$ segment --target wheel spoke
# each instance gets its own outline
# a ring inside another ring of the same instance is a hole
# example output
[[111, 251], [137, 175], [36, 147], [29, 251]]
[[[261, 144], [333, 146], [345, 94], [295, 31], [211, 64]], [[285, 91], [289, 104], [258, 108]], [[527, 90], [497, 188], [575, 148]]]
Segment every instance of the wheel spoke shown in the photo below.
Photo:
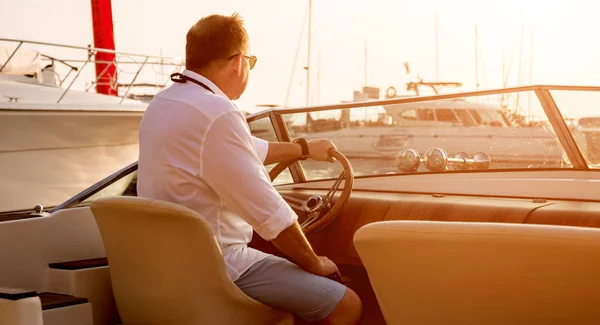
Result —
[[301, 224], [302, 229], [303, 228], [311, 224], [319, 218], [320, 213], [314, 212], [315, 213], [311, 213], [307, 219]]
[[329, 191], [326, 195], [323, 201], [322, 206], [322, 207], [326, 207], [330, 202], [337, 191], [341, 183], [345, 178], [345, 172], [342, 172], [338, 178], [334, 183]]

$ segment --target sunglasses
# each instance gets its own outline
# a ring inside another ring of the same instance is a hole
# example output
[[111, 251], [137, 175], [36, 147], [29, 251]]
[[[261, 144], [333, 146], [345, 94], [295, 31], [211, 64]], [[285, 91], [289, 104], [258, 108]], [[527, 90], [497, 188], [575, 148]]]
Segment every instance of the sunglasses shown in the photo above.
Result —
[[235, 54], [229, 57], [228, 60], [232, 60], [234, 58], [238, 55], [242, 55], [244, 58], [248, 59], [250, 68], [250, 71], [254, 67], [257, 61], [257, 57], [252, 55], [253, 56], [244, 55], [240, 53], [236, 54]]

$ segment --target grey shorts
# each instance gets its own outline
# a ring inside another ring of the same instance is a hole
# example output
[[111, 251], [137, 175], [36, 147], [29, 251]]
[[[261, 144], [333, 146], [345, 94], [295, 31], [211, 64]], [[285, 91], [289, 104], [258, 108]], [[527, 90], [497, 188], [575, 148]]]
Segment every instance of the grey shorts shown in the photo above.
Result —
[[274, 256], [269, 257], [255, 264], [238, 278], [235, 282], [238, 287], [249, 296], [267, 305], [293, 313], [302, 320], [310, 322], [320, 321], [328, 316], [337, 306], [346, 292], [346, 287], [338, 282], [308, 272], [296, 265], [282, 258]]

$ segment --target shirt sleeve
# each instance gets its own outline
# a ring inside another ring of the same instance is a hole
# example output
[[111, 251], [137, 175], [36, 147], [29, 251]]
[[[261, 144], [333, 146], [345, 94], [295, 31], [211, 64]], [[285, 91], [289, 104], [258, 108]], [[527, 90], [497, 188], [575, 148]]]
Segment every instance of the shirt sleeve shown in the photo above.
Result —
[[[260, 236], [266, 240], [272, 240], [297, 220], [297, 216], [272, 185], [266, 169], [257, 153], [260, 149], [255, 150], [256, 142], [245, 125], [245, 121], [239, 112], [228, 112], [215, 120], [207, 133], [201, 156], [201, 177], [219, 196], [223, 202], [249, 223]], [[259, 146], [264, 145], [260, 142]]]
[[256, 152], [259, 158], [264, 165], [265, 161], [268, 153], [269, 143], [268, 141], [258, 138], [254, 136], [251, 136], [254, 144], [255, 149], [256, 147]]

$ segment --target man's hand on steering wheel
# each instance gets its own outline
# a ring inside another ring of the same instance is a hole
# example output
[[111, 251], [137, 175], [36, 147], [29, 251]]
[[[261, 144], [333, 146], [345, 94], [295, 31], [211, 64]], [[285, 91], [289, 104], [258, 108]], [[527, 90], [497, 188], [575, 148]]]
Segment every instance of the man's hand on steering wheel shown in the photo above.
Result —
[[314, 139], [307, 141], [309, 151], [309, 155], [311, 159], [318, 161], [325, 161], [334, 162], [337, 160], [329, 154], [331, 149], [337, 150], [336, 146], [328, 139]]

